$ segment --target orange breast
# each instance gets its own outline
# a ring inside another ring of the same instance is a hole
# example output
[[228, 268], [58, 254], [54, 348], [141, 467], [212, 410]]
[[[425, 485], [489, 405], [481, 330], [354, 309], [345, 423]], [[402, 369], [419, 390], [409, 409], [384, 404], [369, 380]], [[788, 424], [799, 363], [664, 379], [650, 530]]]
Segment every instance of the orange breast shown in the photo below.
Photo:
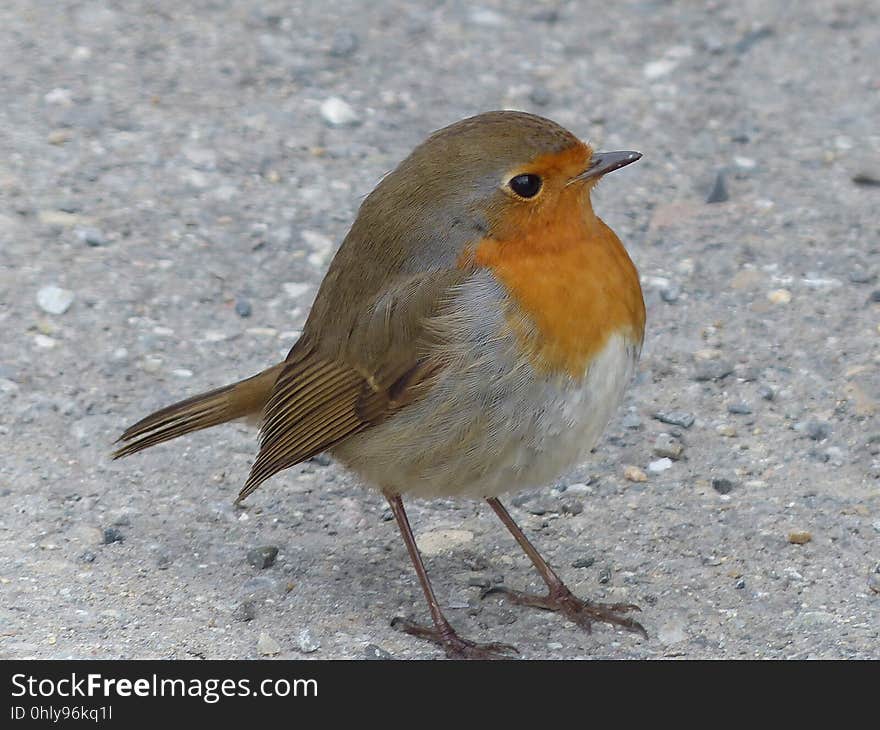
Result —
[[640, 345], [644, 333], [645, 309], [637, 272], [625, 249], [613, 231], [591, 212], [580, 207], [573, 217], [549, 216], [540, 220], [523, 220], [518, 234], [504, 240], [485, 239], [477, 245], [473, 260], [476, 265], [489, 267], [508, 290], [512, 300], [508, 321], [535, 368], [543, 372], [566, 373], [576, 378], [582, 378], [591, 361], [604, 347], [609, 337], [618, 332]]

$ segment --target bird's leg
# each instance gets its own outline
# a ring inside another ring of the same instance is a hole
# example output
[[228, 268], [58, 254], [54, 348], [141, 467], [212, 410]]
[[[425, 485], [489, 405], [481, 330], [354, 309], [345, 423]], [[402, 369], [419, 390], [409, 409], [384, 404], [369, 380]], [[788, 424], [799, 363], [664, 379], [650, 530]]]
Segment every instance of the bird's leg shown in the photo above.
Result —
[[396, 520], [425, 595], [434, 624], [433, 628], [418, 625], [399, 617], [392, 620], [392, 625], [399, 628], [412, 635], [426, 639], [443, 647], [448, 658], [496, 659], [505, 658], [504, 653], [518, 653], [514, 647], [505, 644], [495, 643], [479, 644], [459, 637], [442, 612], [431, 585], [414, 537], [400, 496], [386, 493], [385, 496], [389, 503]]
[[646, 630], [635, 620], [622, 614], [633, 611], [641, 611], [637, 605], [623, 603], [609, 604], [593, 603], [579, 599], [572, 593], [524, 534], [498, 499], [493, 497], [486, 500], [525, 552], [543, 578], [549, 589], [546, 596], [535, 595], [511, 590], [501, 586], [490, 588], [483, 592], [483, 597], [493, 593], [500, 593], [514, 603], [563, 613], [569, 619], [589, 632], [594, 621], [609, 623], [641, 634], [647, 639]]

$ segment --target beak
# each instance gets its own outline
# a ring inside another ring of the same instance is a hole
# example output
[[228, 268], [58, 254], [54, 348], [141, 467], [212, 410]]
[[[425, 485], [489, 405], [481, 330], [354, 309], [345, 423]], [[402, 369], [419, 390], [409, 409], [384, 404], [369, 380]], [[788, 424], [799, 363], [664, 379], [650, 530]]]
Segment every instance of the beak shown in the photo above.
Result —
[[582, 173], [573, 178], [571, 182], [593, 180], [597, 179], [610, 172], [617, 170], [638, 160], [643, 156], [640, 152], [632, 151], [615, 151], [611, 152], [606, 152], [594, 153], [591, 159], [590, 166]]

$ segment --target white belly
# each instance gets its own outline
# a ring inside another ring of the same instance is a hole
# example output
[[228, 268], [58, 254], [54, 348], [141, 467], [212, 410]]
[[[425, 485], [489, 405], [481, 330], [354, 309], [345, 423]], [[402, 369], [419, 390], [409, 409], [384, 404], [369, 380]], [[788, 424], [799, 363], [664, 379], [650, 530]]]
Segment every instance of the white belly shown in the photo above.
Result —
[[[455, 325], [467, 330], [455, 363], [445, 369], [430, 393], [386, 421], [343, 442], [333, 450], [334, 455], [372, 485], [387, 491], [421, 497], [449, 496], [486, 497], [550, 483], [587, 458], [620, 401], [637, 359], [640, 345], [614, 334], [592, 363], [582, 379], [537, 373], [519, 354], [513, 334], [497, 335], [505, 329], [501, 313], [494, 320], [485, 313], [499, 308], [474, 308], [471, 300], [465, 311], [482, 313]], [[484, 290], [461, 293], [470, 298], [498, 294], [496, 284], [484, 281]]]

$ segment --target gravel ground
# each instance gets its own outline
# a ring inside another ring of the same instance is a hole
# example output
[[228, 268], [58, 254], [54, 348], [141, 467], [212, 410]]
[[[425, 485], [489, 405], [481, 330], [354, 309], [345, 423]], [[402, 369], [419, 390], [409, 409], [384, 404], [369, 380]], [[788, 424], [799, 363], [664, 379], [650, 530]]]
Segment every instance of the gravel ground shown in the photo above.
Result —
[[441, 652], [388, 626], [395, 614], [428, 618], [420, 590], [385, 503], [325, 458], [303, 464], [270, 481], [239, 510], [231, 505], [257, 449], [255, 432], [227, 425], [116, 463], [107, 456], [120, 428], [171, 400], [251, 374], [280, 358], [296, 340], [321, 276], [365, 193], [431, 130], [487, 108], [521, 108], [553, 118], [603, 149], [640, 148], [644, 160], [609, 178], [595, 196], [596, 210], [621, 234], [642, 274], [648, 308], [647, 342], [636, 381], [590, 462], [547, 489], [511, 497], [513, 514], [581, 596], [641, 603], [649, 640], [599, 625], [590, 636], [556, 616], [479, 598], [481, 584], [539, 588], [538, 577], [486, 506], [465, 502], [413, 502], [409, 508], [440, 597], [463, 636], [514, 643], [526, 658], [880, 658], [880, 280], [880, 132], [880, 8], [876, 2], [526, 2], [336, 3], [227, 0], [104, 2], [6, 0], [0, 8], [0, 429], [4, 444], [0, 466], [0, 658], [438, 657]]

